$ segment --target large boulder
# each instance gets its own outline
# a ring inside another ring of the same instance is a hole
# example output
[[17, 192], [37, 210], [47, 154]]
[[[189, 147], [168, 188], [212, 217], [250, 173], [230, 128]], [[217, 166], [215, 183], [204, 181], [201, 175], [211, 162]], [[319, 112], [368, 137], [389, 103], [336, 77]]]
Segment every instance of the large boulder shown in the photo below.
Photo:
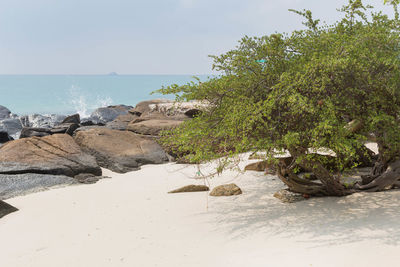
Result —
[[10, 118], [11, 114], [11, 111], [7, 108], [3, 106], [0, 105], [0, 120], [1, 120], [5, 119]]
[[98, 166], [94, 157], [83, 152], [70, 135], [62, 134], [40, 137], [33, 137], [21, 139], [9, 142], [0, 147], [0, 174], [17, 174], [32, 173], [45, 174], [64, 175], [72, 177], [81, 173], [91, 173], [101, 176], [101, 168]]
[[173, 101], [172, 100], [164, 99], [156, 99], [152, 100], [144, 101], [138, 103], [135, 107], [135, 108], [130, 109], [129, 112], [132, 114], [140, 116], [143, 114], [150, 112], [153, 108], [149, 107], [152, 105], [156, 104], [169, 103], [173, 103]]
[[127, 131], [114, 130], [103, 127], [104, 128], [95, 128], [84, 131], [77, 131], [75, 134], [75, 140], [81, 147], [85, 151], [96, 157], [98, 164], [115, 172], [122, 173], [137, 170], [141, 165], [148, 164], [159, 164], [168, 161], [168, 158], [166, 154], [158, 144], [152, 139], [139, 136], [134, 133]]
[[120, 115], [115, 119], [113, 121], [106, 123], [106, 127], [111, 129], [120, 130], [127, 130], [128, 126], [128, 124], [138, 118], [139, 116], [132, 114], [128, 113], [130, 114]]
[[137, 104], [135, 108], [130, 110], [129, 112], [136, 115], [140, 116], [139, 120], [163, 120], [161, 119], [170, 120], [186, 120], [192, 118], [199, 113], [202, 108], [206, 107], [205, 103], [197, 102], [176, 102], [171, 100], [157, 99], [156, 100], [146, 101], [141, 102]]
[[23, 127], [19, 119], [15, 118], [8, 118], [10, 119], [5, 119], [0, 121], [0, 131], [2, 132], [6, 132], [11, 136], [14, 138], [18, 138], [21, 131]]
[[131, 123], [128, 125], [127, 130], [140, 134], [147, 135], [158, 136], [161, 131], [165, 130], [169, 130], [174, 128], [180, 125], [183, 121], [173, 120], [145, 120], [147, 121], [135, 122]]
[[52, 128], [61, 123], [66, 119], [66, 115], [62, 115], [54, 114], [50, 115], [30, 114], [32, 115], [27, 115], [19, 117], [20, 120], [23, 126], [23, 127], [36, 128]]
[[117, 118], [119, 115], [123, 115], [128, 114], [128, 111], [132, 108], [131, 106], [121, 105], [115, 105], [117, 106], [113, 106], [103, 107], [99, 108], [94, 111], [89, 118], [82, 120], [83, 124], [86, 125], [90, 125], [89, 121], [93, 123], [91, 124], [99, 124], [104, 125], [108, 122], [110, 122]]
[[45, 190], [53, 187], [62, 186], [80, 183], [77, 179], [63, 175], [42, 174], [34, 173], [25, 173], [23, 174], [0, 174], [0, 200], [4, 200], [10, 198], [18, 196]]

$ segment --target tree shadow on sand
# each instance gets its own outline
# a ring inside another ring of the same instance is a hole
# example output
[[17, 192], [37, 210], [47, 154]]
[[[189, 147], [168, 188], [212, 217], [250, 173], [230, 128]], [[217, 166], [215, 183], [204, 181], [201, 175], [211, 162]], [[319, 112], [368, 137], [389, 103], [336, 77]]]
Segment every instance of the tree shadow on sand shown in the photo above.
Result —
[[309, 200], [288, 204], [282, 203], [271, 195], [284, 186], [273, 176], [254, 176], [255, 182], [242, 187], [244, 194], [240, 196], [227, 198], [215, 198], [211, 200], [209, 212], [218, 220], [210, 222], [215, 224], [215, 230], [224, 230], [231, 239], [241, 239], [246, 236], [252, 235], [265, 236], [266, 240], [272, 236], [291, 237], [297, 237], [298, 242], [310, 243], [314, 246], [336, 245], [374, 239], [389, 245], [398, 245], [400, 241], [400, 227], [398, 227], [400, 220], [400, 191], [392, 191], [373, 193], [359, 193], [344, 197], [335, 197], [313, 198]]

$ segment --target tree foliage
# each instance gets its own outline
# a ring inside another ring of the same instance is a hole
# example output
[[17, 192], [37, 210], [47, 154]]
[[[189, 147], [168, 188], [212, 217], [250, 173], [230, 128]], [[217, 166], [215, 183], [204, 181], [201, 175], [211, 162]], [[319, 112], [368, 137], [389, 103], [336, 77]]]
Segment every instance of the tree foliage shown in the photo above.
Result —
[[[279, 151], [290, 151], [296, 163], [314, 172], [321, 182], [323, 190], [304, 192], [334, 195], [343, 195], [346, 191], [332, 171], [323, 168], [323, 158], [318, 157], [309, 150], [328, 149], [336, 153], [338, 168], [353, 167], [368, 137], [373, 135], [380, 147], [380, 162], [384, 170], [400, 156], [400, 48], [399, 21], [396, 1], [387, 1], [395, 9], [395, 17], [391, 18], [380, 12], [368, 12], [372, 7], [364, 5], [361, 0], [349, 0], [348, 4], [340, 9], [345, 17], [331, 25], [319, 25], [319, 20], [314, 20], [311, 11], [292, 11], [304, 17], [306, 29], [294, 31], [290, 34], [278, 33], [260, 37], [243, 37], [235, 49], [219, 56], [211, 56], [214, 60], [213, 68], [222, 74], [205, 82], [198, 81], [181, 86], [174, 85], [158, 90], [164, 94], [175, 94], [178, 100], [199, 100], [210, 104], [198, 116], [165, 135], [161, 142], [178, 154], [193, 162], [201, 162], [249, 151], [265, 151], [270, 159]], [[349, 128], [349, 122], [356, 122], [362, 126], [355, 132]], [[295, 178], [289, 165], [281, 175]]]

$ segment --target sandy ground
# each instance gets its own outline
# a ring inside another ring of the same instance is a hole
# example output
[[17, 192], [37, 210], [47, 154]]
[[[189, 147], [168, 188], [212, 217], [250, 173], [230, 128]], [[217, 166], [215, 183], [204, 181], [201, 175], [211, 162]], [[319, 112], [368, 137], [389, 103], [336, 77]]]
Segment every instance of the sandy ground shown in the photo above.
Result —
[[230, 197], [210, 197], [206, 192], [173, 194], [166, 192], [181, 186], [195, 183], [204, 184], [203, 180], [192, 180], [197, 170], [192, 166], [168, 164], [155, 166], [145, 166], [139, 171], [122, 175], [104, 171], [113, 179], [105, 179], [93, 185], [82, 185], [56, 189], [6, 200], [21, 210], [0, 220], [0, 267], [35, 266], [75, 266], [136, 266], [140, 267], [153, 266], [242, 266], [254, 267], [259, 266], [318, 266], [400, 266], [400, 191], [369, 194], [356, 194], [343, 198], [317, 198], [292, 204], [284, 204], [271, 195], [285, 186], [275, 177], [253, 172], [242, 174], [228, 171], [210, 181], [212, 187], [221, 183], [234, 182], [243, 189], [243, 195]]

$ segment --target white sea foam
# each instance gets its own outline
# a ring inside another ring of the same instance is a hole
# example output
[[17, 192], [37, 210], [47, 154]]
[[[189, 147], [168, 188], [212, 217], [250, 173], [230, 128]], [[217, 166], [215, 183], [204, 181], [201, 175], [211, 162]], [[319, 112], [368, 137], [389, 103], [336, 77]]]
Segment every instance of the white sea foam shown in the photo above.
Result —
[[101, 107], [105, 107], [113, 104], [113, 99], [108, 96], [103, 96], [99, 95], [95, 96], [91, 95], [91, 96], [87, 95], [81, 88], [74, 85], [73, 84], [69, 90], [70, 100], [68, 104], [72, 106], [74, 112], [79, 114], [81, 118], [86, 118], [90, 116], [91, 112], [97, 108]]

